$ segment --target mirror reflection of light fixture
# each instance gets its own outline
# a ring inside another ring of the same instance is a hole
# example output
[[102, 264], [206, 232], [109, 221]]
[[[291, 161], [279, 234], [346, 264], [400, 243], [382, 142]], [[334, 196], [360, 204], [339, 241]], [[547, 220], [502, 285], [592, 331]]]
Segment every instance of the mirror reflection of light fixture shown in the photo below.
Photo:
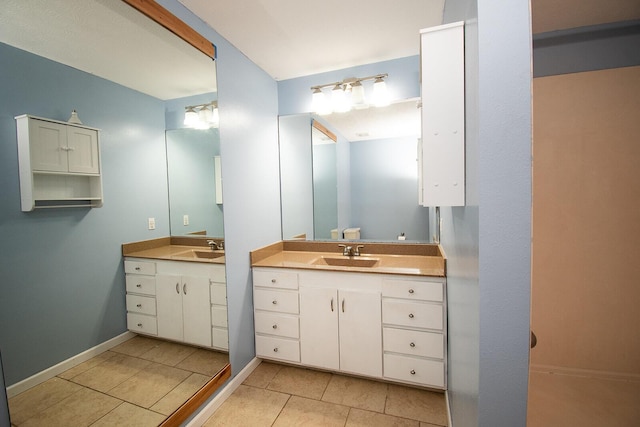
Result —
[[[377, 107], [389, 105], [390, 100], [386, 88], [386, 82], [383, 80], [388, 77], [388, 73], [360, 78], [349, 78], [342, 81], [320, 85], [312, 86], [312, 110], [318, 114], [325, 115], [334, 112], [345, 112], [355, 108], [359, 109], [369, 107], [366, 101], [365, 93], [365, 89], [361, 82], [374, 79], [373, 92], [371, 96], [371, 104]], [[322, 89], [331, 87], [331, 100], [329, 101]]]
[[216, 128], [219, 127], [219, 115], [217, 101], [213, 101], [210, 103], [185, 107], [185, 113], [184, 124], [185, 126], [197, 129], [208, 129], [212, 127]]

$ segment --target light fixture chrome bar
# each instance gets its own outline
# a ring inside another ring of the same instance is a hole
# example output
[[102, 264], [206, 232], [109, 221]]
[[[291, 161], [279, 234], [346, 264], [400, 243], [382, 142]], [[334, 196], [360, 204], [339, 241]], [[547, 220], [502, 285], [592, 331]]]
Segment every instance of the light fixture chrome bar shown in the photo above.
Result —
[[388, 73], [381, 74], [376, 74], [376, 75], [359, 78], [360, 77], [354, 78], [347, 78], [342, 81], [329, 83], [320, 85], [311, 86], [312, 91], [317, 89], [320, 90], [327, 87], [344, 86], [358, 82], [366, 81], [370, 80], [383, 79], [388, 77]]

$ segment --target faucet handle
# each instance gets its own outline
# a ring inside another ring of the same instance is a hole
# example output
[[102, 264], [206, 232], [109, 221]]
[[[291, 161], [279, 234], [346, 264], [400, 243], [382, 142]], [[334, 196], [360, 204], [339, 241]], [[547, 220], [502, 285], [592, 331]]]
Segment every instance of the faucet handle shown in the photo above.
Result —
[[353, 251], [353, 255], [356, 256], [360, 256], [360, 249], [365, 247], [363, 246], [365, 245], [357, 245], [355, 249]]
[[343, 248], [343, 255], [346, 256], [350, 256], [352, 251], [352, 247], [344, 244], [339, 244], [338, 246], [341, 248]]

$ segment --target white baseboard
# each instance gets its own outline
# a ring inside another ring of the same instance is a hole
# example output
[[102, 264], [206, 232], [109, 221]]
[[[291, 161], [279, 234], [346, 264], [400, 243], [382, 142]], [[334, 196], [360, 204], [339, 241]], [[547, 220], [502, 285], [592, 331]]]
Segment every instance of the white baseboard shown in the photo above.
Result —
[[209, 403], [186, 424], [186, 427], [198, 427], [203, 425], [215, 412], [244, 381], [257, 367], [261, 363], [261, 359], [254, 358], [234, 377], [229, 382]]
[[608, 380], [621, 381], [640, 382], [640, 374], [624, 373], [605, 371], [581, 369], [538, 364], [530, 364], [530, 372], [547, 373], [562, 375], [567, 375], [584, 377]]
[[138, 334], [128, 331], [100, 344], [61, 362], [53, 366], [31, 376], [19, 382], [7, 387], [7, 397], [12, 397], [29, 389], [59, 374], [108, 350], [137, 335]]
[[449, 390], [446, 390], [445, 393], [445, 402], [447, 413], [447, 418], [448, 422], [447, 426], [452, 427], [453, 427], [452, 419], [451, 416], [451, 412], [449, 396]]

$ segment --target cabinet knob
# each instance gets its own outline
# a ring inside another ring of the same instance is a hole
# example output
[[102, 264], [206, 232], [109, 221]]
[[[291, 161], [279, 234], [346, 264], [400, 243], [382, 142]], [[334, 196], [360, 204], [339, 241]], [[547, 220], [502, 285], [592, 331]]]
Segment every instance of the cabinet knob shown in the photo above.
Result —
[[409, 318], [414, 318], [414, 314], [410, 313], [409, 316]]
[[276, 279], [274, 278], [272, 279], [271, 280], [272, 283], [276, 283]]
[[136, 272], [137, 271], [140, 271], [142, 269], [139, 267], [135, 267]]
[[274, 329], [277, 329], [278, 328], [277, 324], [275, 324], [271, 327]]
[[273, 305], [277, 305], [277, 300], [273, 300], [272, 303]]
[[415, 347], [415, 343], [413, 342], [412, 342], [410, 343], [410, 347], [413, 347], [411, 348]]
[[278, 348], [277, 347], [272, 350], [276, 353], [278, 352]]
[[413, 294], [415, 292], [414, 289], [409, 289], [408, 293], [409, 292], [411, 294]]
[[142, 323], [138, 323], [137, 325], [138, 327], [142, 327], [143, 326]]
[[142, 304], [137, 304], [137, 307], [140, 308], [142, 307]]
[[179, 287], [179, 283], [177, 281], [176, 286], [176, 293], [180, 294], [178, 293], [180, 293]]
[[137, 288], [141, 288], [142, 286], [139, 282], [136, 286]]
[[410, 373], [411, 375], [415, 375], [416, 373], [416, 371], [415, 370], [411, 370]]

